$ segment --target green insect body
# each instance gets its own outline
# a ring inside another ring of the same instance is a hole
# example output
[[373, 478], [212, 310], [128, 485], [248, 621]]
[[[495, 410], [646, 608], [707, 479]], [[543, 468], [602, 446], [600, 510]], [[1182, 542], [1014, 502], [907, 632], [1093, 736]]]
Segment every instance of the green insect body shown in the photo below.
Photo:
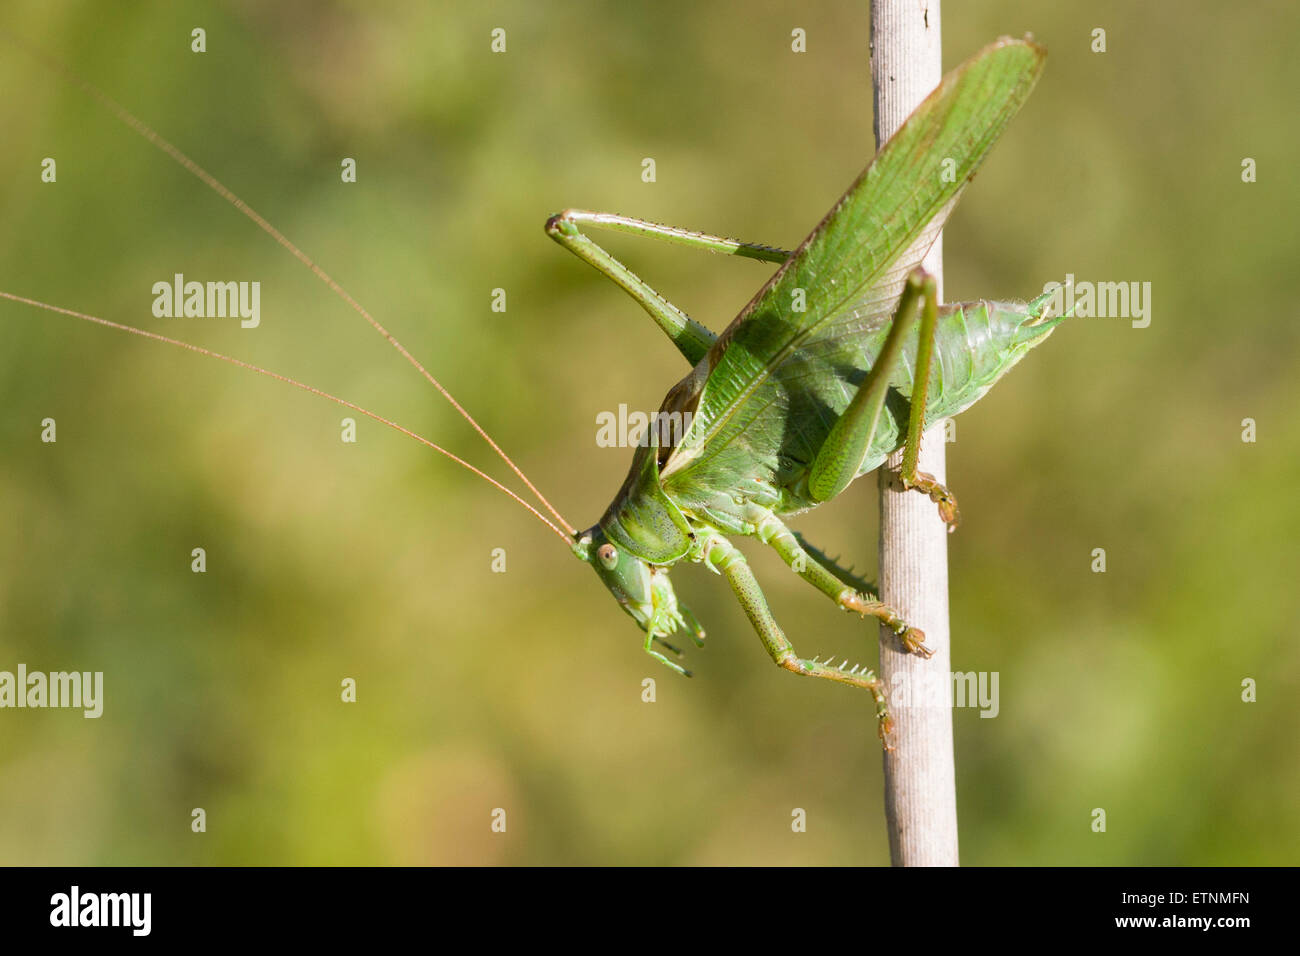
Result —
[[[799, 657], [771, 615], [754, 575], [727, 535], [752, 536], [773, 547], [792, 568], [845, 609], [878, 618], [897, 631], [905, 647], [928, 657], [921, 632], [804, 547], [782, 519], [823, 503], [904, 447], [903, 484], [929, 494], [952, 529], [958, 516], [951, 492], [914, 467], [924, 425], [966, 410], [1065, 317], [1048, 315], [1049, 295], [1024, 303], [982, 301], [937, 306], [933, 282], [918, 268], [961, 192], [1002, 129], [1020, 107], [1041, 71], [1045, 51], [1028, 41], [1002, 39], [954, 70], [913, 114], [801, 246], [792, 253], [617, 216], [571, 210], [551, 218], [547, 233], [627, 289], [655, 319], [694, 367], [667, 394], [660, 411], [691, 423], [682, 435], [638, 448], [625, 483], [600, 521], [577, 538], [575, 548], [645, 632], [645, 650], [681, 673], [689, 673], [654, 644], [681, 655], [666, 639], [681, 629], [700, 641], [704, 630], [674, 595], [667, 571], [684, 559], [724, 574], [774, 661], [789, 670], [864, 687], [874, 693], [883, 739], [890, 726], [882, 687], [870, 669], [837, 667]], [[769, 261], [784, 261], [781, 268], [719, 337], [691, 320], [578, 230], [585, 223]]]
[[[871, 670], [800, 657], [775, 621], [751, 569], [727, 536], [751, 536], [772, 547], [798, 574], [846, 610], [877, 618], [895, 631], [906, 649], [929, 657], [923, 634], [872, 595], [873, 587], [850, 576], [788, 529], [782, 519], [825, 503], [902, 447], [901, 484], [930, 496], [950, 529], [957, 523], [956, 502], [948, 489], [915, 467], [924, 425], [966, 410], [1066, 316], [1048, 316], [1048, 295], [1026, 304], [984, 301], [938, 306], [934, 281], [919, 268], [967, 182], [1035, 85], [1046, 53], [1030, 41], [1003, 38], [990, 45], [943, 78], [805, 241], [794, 252], [609, 214], [568, 209], [545, 224], [549, 236], [619, 285], [647, 311], [692, 367], [668, 393], [660, 411], [690, 423], [682, 434], [638, 448], [624, 484], [599, 522], [584, 533], [574, 529], [440, 383], [334, 279], [222, 183], [119, 104], [64, 67], [52, 66], [221, 196], [291, 253], [378, 332], [444, 396], [535, 495], [554, 521], [500, 482], [436, 443], [342, 398], [255, 365], [155, 333], [0, 290], [0, 299], [82, 320], [208, 356], [310, 392], [400, 431], [479, 476], [532, 513], [588, 564], [644, 632], [644, 649], [680, 673], [690, 673], [654, 645], [681, 656], [667, 638], [682, 630], [701, 643], [705, 630], [675, 595], [668, 570], [687, 559], [724, 575], [772, 659], [785, 669], [870, 690], [887, 747], [890, 724], [882, 686]], [[581, 231], [583, 224], [782, 265], [720, 336], [691, 319]], [[1, 36], [49, 67], [47, 58], [1, 32]]]

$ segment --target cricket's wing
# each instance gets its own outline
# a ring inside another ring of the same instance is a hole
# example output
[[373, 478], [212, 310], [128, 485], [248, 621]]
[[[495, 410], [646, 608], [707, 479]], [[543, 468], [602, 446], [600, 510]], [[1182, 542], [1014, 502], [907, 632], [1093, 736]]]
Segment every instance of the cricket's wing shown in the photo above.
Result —
[[1023, 104], [1043, 69], [1046, 51], [1031, 41], [1001, 38], [949, 72], [888, 142], [822, 221], [716, 341], [694, 372], [698, 398], [689, 429], [662, 464], [663, 481], [722, 489], [750, 472], [747, 463], [774, 470], [778, 454], [797, 460], [816, 452], [872, 358], [862, 353], [864, 343], [888, 323], [908, 273], [919, 264], [941, 230], [960, 193], [1011, 118]]

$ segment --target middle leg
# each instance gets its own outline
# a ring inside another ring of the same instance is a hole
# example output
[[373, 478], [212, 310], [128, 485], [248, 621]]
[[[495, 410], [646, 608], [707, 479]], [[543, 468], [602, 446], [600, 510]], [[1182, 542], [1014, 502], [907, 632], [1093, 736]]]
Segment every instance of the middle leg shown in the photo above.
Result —
[[757, 520], [756, 536], [774, 549], [794, 571], [829, 597], [842, 609], [877, 618], [893, 630], [906, 650], [928, 659], [934, 652], [924, 644], [925, 634], [921, 629], [908, 625], [894, 609], [881, 601], [874, 595], [848, 585], [820, 562], [805, 548], [794, 533], [771, 512], [764, 512]]
[[720, 536], [712, 536], [701, 546], [700, 559], [709, 567], [725, 575], [743, 609], [772, 659], [779, 666], [796, 674], [827, 679], [870, 690], [875, 702], [879, 735], [886, 749], [893, 749], [888, 741], [893, 725], [888, 713], [884, 685], [871, 670], [857, 666], [846, 670], [847, 663], [838, 667], [813, 659], [800, 658], [774, 618], [758, 583], [745, 558], [735, 546]]

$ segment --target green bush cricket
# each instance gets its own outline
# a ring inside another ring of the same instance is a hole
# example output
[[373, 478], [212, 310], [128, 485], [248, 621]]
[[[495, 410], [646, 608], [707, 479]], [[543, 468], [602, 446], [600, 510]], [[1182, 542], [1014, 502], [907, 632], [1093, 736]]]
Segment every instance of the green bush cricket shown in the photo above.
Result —
[[[610, 215], [570, 210], [547, 223], [550, 236], [619, 284], [645, 308], [694, 368], [666, 395], [661, 412], [691, 416], [684, 434], [640, 448], [619, 494], [599, 522], [580, 536], [576, 548], [645, 633], [645, 650], [680, 673], [686, 670], [652, 645], [681, 654], [664, 640], [682, 628], [699, 642], [704, 633], [692, 614], [677, 602], [667, 573], [672, 564], [687, 558], [725, 576], [772, 659], [786, 670], [863, 687], [874, 695], [882, 740], [891, 729], [884, 689], [872, 670], [801, 658], [776, 622], [746, 560], [725, 536], [750, 535], [771, 546], [792, 569], [846, 610], [878, 618], [893, 629], [908, 650], [929, 657], [922, 632], [799, 539], [781, 519], [825, 503], [903, 447], [902, 484], [931, 496], [951, 531], [959, 517], [953, 494], [916, 466], [925, 424], [964, 411], [1063, 319], [1048, 316], [1049, 295], [1024, 303], [981, 301], [937, 306], [934, 281], [918, 268], [965, 185], [1040, 75], [1046, 52], [1029, 41], [1002, 39], [981, 51], [946, 76], [794, 253]], [[605, 227], [783, 265], [719, 337], [692, 321], [578, 230], [583, 225]]]
[[[874, 588], [841, 570], [794, 534], [782, 519], [825, 503], [903, 448], [902, 483], [931, 497], [951, 531], [958, 519], [957, 503], [949, 490], [915, 467], [925, 424], [956, 415], [974, 403], [1032, 347], [1042, 342], [1065, 317], [1048, 315], [1049, 294], [1027, 303], [984, 301], [938, 305], [934, 281], [918, 268], [959, 197], [1001, 132], [1025, 101], [1043, 68], [1045, 52], [1030, 41], [1003, 38], [987, 47], [948, 74], [794, 252], [608, 214], [568, 210], [546, 221], [548, 235], [618, 284], [647, 311], [692, 367], [662, 401], [666, 415], [689, 416], [690, 425], [677, 435], [656, 435], [635, 453], [627, 479], [600, 521], [582, 533], [569, 524], [427, 370], [321, 268], [206, 171], [89, 83], [71, 78], [280, 242], [392, 343], [476, 429], [555, 518], [553, 522], [514, 492], [437, 444], [350, 402], [248, 363], [164, 336], [1, 291], [0, 297], [166, 342], [268, 375], [346, 406], [415, 438], [479, 475], [532, 512], [588, 564], [644, 633], [644, 650], [671, 668], [687, 675], [669, 638], [681, 629], [702, 643], [703, 627], [675, 597], [668, 571], [684, 559], [724, 575], [767, 651], [780, 667], [870, 690], [886, 747], [891, 726], [883, 687], [872, 670], [801, 658], [774, 619], [754, 575], [728, 535], [755, 536], [842, 609], [879, 619], [893, 629], [907, 650], [929, 657], [923, 633], [873, 596]], [[774, 263], [781, 266], [720, 336], [691, 319], [579, 230], [586, 225]]]

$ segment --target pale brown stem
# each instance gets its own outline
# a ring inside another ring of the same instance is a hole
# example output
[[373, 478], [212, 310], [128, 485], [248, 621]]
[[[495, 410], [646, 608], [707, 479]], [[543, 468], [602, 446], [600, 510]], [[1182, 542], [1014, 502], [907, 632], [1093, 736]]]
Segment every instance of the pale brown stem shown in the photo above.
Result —
[[[895, 724], [894, 749], [884, 755], [885, 805], [893, 865], [952, 866], [959, 864], [952, 727], [946, 529], [933, 502], [923, 494], [903, 491], [895, 476], [903, 460], [899, 451], [880, 472], [880, 599], [898, 610], [904, 619], [925, 631], [927, 645], [935, 651], [929, 660], [904, 652], [893, 630], [882, 627], [880, 641], [881, 672]], [[871, 60], [877, 146], [883, 144], [941, 79], [940, 0], [871, 0], [872, 55]], [[919, 461], [920, 470], [946, 482], [943, 423], [934, 423], [925, 433]], [[924, 267], [935, 276], [942, 297], [942, 251], [940, 238], [924, 261]]]

